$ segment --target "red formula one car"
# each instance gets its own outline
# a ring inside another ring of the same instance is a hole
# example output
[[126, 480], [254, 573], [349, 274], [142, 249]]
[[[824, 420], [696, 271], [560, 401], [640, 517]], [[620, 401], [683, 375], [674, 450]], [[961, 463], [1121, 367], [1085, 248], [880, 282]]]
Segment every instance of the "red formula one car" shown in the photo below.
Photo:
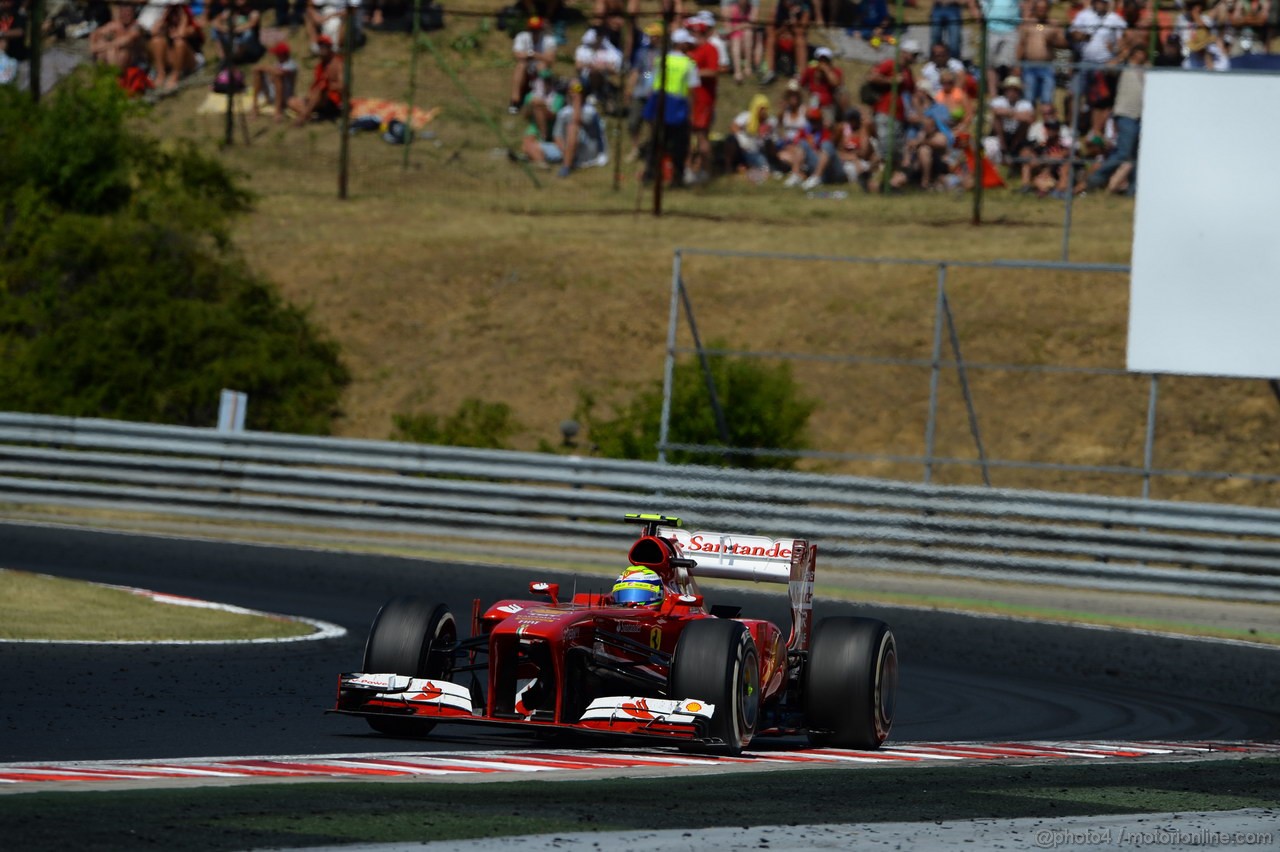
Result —
[[[895, 640], [887, 624], [869, 618], [831, 617], [812, 625], [812, 595], [817, 548], [807, 542], [735, 534], [683, 531], [680, 519], [648, 514], [627, 516], [645, 528], [630, 550], [630, 563], [656, 573], [663, 581], [656, 602], [643, 606], [619, 604], [610, 594], [582, 593], [562, 602], [557, 583], [532, 582], [528, 591], [542, 600], [499, 600], [486, 608], [474, 601], [470, 638], [461, 638], [458, 623], [445, 605], [415, 597], [397, 597], [383, 606], [371, 626], [361, 672], [340, 674], [336, 712], [363, 716], [376, 731], [397, 736], [425, 735], [439, 721], [514, 725], [657, 738], [736, 755], [756, 736], [804, 733], [816, 744], [875, 750], [888, 736], [893, 719], [898, 671]], [[790, 584], [791, 624], [788, 634], [766, 620], [739, 617], [738, 608], [705, 607], [696, 577], [737, 579]]]

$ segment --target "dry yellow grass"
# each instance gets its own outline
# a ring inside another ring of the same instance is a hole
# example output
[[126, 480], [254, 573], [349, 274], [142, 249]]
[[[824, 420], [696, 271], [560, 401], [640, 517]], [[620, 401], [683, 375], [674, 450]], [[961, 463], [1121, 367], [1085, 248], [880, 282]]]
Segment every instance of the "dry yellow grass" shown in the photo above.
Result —
[[[616, 189], [612, 168], [578, 172], [565, 181], [537, 171], [538, 187], [510, 161], [476, 105], [509, 142], [518, 140], [520, 124], [503, 112], [508, 74], [505, 34], [481, 31], [475, 19], [456, 18], [432, 42], [465, 84], [465, 94], [426, 52], [420, 57], [417, 104], [443, 108], [429, 138], [413, 144], [409, 169], [401, 169], [403, 150], [367, 133], [351, 139], [350, 198], [336, 200], [338, 137], [329, 126], [284, 131], [261, 118], [220, 157], [246, 174], [261, 200], [235, 236], [246, 257], [341, 342], [354, 377], [335, 431], [346, 436], [386, 438], [395, 412], [451, 413], [467, 396], [509, 403], [524, 427], [516, 447], [556, 441], [582, 390], [616, 400], [661, 377], [674, 249], [690, 247], [810, 254], [972, 260], [1061, 258], [1063, 205], [996, 190], [988, 194], [982, 226], [972, 226], [969, 196], [806, 198], [797, 191], [724, 179], [704, 189], [666, 194], [664, 217], [651, 216], [652, 197], [639, 194], [633, 166], [624, 167]], [[933, 336], [934, 269], [689, 257], [684, 270], [704, 339], [720, 338], [736, 349], [928, 359]], [[949, 292], [966, 360], [981, 362], [1123, 368], [1128, 288], [1124, 275], [954, 269]], [[970, 378], [988, 456], [1066, 464], [1141, 465], [1148, 385], [1140, 378], [974, 372]], [[1171, 468], [1280, 472], [1280, 408], [1264, 383], [1169, 378], [1161, 384], [1156, 465]], [[812, 422], [812, 446], [828, 452], [922, 454], [929, 378], [924, 368], [798, 364], [796, 374], [822, 403]], [[1132, 201], [1090, 195], [1074, 204], [1071, 260], [1127, 263], [1131, 243]], [[408, 37], [375, 33], [356, 59], [357, 95], [402, 98], [407, 93]], [[221, 117], [195, 115], [206, 92], [194, 89], [162, 103], [156, 112], [157, 132], [192, 136], [215, 148], [224, 133]], [[976, 458], [956, 377], [948, 372], [942, 381], [938, 449], [943, 455]], [[994, 483], [1136, 494], [1137, 479], [996, 470]], [[1278, 489], [1248, 483], [1156, 482], [1154, 495], [1274, 503]], [[918, 464], [807, 462], [809, 468], [920, 479]], [[722, 85], [722, 126], [757, 89]], [[951, 467], [938, 472], [940, 481], [977, 482], [975, 468]], [[459, 34], [475, 32], [480, 48], [458, 52], [448, 46]], [[845, 64], [855, 85], [860, 69]]]

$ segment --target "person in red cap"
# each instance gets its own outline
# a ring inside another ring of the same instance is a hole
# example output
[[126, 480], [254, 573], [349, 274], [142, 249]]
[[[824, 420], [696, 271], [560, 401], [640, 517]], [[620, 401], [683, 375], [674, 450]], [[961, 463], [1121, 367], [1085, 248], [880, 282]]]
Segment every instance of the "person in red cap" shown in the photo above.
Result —
[[273, 120], [278, 123], [284, 120], [286, 106], [293, 97], [298, 70], [298, 66], [292, 58], [290, 49], [287, 43], [281, 41], [272, 46], [268, 51], [274, 59], [253, 68], [252, 87], [251, 116], [256, 117], [260, 114], [259, 109], [261, 99], [265, 95], [266, 99], [274, 108]]
[[526, 28], [515, 36], [512, 47], [515, 64], [511, 85], [510, 101], [508, 110], [510, 114], [518, 114], [525, 95], [534, 80], [538, 79], [542, 71], [552, 69], [556, 59], [557, 39], [546, 31], [542, 17], [534, 16], [528, 19]]
[[335, 54], [333, 40], [324, 34], [316, 39], [319, 56], [313, 81], [305, 97], [293, 97], [289, 102], [289, 107], [297, 114], [293, 125], [300, 127], [312, 120], [335, 120], [341, 113], [343, 90], [343, 59]]

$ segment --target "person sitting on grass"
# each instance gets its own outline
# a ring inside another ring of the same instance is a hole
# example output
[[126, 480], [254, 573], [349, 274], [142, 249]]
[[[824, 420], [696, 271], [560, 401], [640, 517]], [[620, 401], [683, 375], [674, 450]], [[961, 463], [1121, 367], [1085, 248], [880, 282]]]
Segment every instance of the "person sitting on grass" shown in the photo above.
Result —
[[137, 25], [137, 6], [114, 3], [111, 7], [111, 20], [94, 30], [89, 37], [89, 54], [96, 63], [109, 65], [123, 70], [137, 65], [143, 58], [146, 39], [144, 31]]
[[950, 173], [950, 145], [944, 132], [940, 129], [936, 120], [932, 115], [923, 115], [920, 120], [920, 130], [904, 144], [902, 165], [890, 178], [890, 187], [899, 191], [910, 185], [917, 185], [922, 189], [928, 191], [945, 188], [948, 184], [940, 179]]
[[543, 73], [552, 71], [556, 59], [557, 45], [555, 37], [549, 33], [544, 32], [544, 22], [542, 18], [535, 16], [528, 19], [527, 28], [516, 35], [512, 43], [514, 66], [508, 112], [513, 115], [520, 113], [523, 99]]
[[295, 97], [289, 100], [289, 106], [297, 115], [293, 126], [301, 127], [311, 120], [328, 121], [337, 119], [341, 115], [343, 91], [343, 59], [335, 54], [333, 41], [327, 36], [322, 35], [317, 38], [316, 45], [319, 51], [319, 59], [315, 68], [313, 81], [305, 97]]
[[581, 80], [573, 79], [569, 85], [568, 103], [557, 114], [550, 142], [543, 141], [533, 134], [526, 134], [522, 142], [523, 153], [534, 163], [540, 165], [559, 165], [558, 177], [568, 177], [572, 170], [607, 164], [608, 157], [604, 147], [604, 129], [602, 120], [593, 100], [586, 98]]
[[1041, 197], [1052, 195], [1057, 198], [1065, 198], [1069, 183], [1068, 159], [1071, 155], [1072, 141], [1070, 134], [1064, 128], [1053, 105], [1047, 104], [1041, 107], [1041, 117], [1028, 135], [1028, 141], [1021, 154], [1021, 185], [1020, 192], [1033, 193]]
[[260, 40], [260, 12], [249, 5], [248, 0], [232, 0], [231, 4], [225, 8], [215, 20], [213, 30], [218, 46], [220, 58], [225, 62], [229, 59], [233, 64], [248, 64], [256, 62], [264, 56], [265, 50]]
[[559, 112], [566, 102], [565, 95], [567, 85], [564, 81], [558, 80], [550, 69], [543, 69], [525, 97], [522, 106], [522, 113], [530, 122], [529, 132], [535, 133], [540, 140], [550, 141], [552, 127]]
[[865, 191], [869, 191], [871, 183], [882, 166], [875, 141], [870, 130], [872, 120], [866, 107], [849, 109], [844, 121], [837, 128], [834, 141], [834, 148], [847, 182], [858, 185]]
[[1024, 96], [1021, 78], [1010, 76], [1003, 81], [1001, 93], [990, 100], [989, 105], [992, 116], [991, 134], [997, 140], [1002, 161], [1008, 165], [1010, 177], [1014, 173], [1016, 157], [1025, 145], [1029, 129], [1036, 117], [1035, 105]]
[[822, 179], [819, 170], [819, 160], [823, 145], [831, 139], [831, 129], [826, 125], [824, 114], [820, 108], [814, 106], [806, 111], [806, 126], [799, 131], [792, 143], [788, 145], [779, 153], [779, 157], [788, 167], [790, 172], [783, 185], [787, 187], [799, 186], [807, 190], [820, 185]]
[[753, 96], [747, 109], [734, 118], [732, 125], [732, 133], [726, 138], [725, 153], [726, 172], [745, 172], [751, 181], [758, 184], [767, 179], [771, 170], [769, 156], [776, 150], [775, 137], [776, 122], [771, 114], [768, 96], [762, 93], [758, 93]]
[[252, 98], [250, 111], [253, 117], [258, 117], [260, 100], [265, 94], [266, 100], [274, 107], [273, 120], [277, 123], [283, 121], [287, 104], [293, 98], [298, 70], [298, 64], [292, 59], [289, 45], [282, 41], [272, 46], [269, 51], [274, 60], [255, 67], [252, 74]]
[[203, 63], [203, 35], [188, 7], [184, 5], [172, 5], [167, 7], [155, 26], [148, 42], [148, 50], [154, 75], [154, 83], [159, 93], [164, 94], [176, 91], [181, 79], [196, 71]]

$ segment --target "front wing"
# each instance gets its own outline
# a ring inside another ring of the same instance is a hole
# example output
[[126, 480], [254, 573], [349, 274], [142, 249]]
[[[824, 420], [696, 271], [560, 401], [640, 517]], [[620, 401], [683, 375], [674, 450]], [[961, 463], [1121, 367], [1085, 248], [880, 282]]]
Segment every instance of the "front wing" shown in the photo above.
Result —
[[471, 722], [605, 733], [616, 735], [641, 736], [710, 743], [707, 728], [716, 711], [715, 705], [696, 699], [668, 699], [628, 696], [605, 696], [594, 698], [578, 719], [557, 721], [534, 714], [487, 715], [483, 706], [474, 706], [471, 692], [467, 687], [448, 681], [387, 674], [349, 673], [340, 675], [337, 705], [333, 712], [363, 716], [384, 716], [401, 719], [414, 718], [430, 721]]

